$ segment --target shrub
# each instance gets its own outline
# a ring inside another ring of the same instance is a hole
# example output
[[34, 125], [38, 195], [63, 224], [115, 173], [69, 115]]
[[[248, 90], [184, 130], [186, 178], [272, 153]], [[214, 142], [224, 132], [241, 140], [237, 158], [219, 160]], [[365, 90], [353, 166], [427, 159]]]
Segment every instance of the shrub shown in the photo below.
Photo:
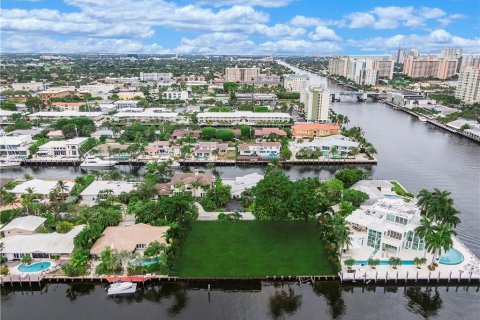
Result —
[[345, 266], [348, 266], [346, 267], [350, 269], [354, 264], [355, 264], [356, 260], [352, 258], [348, 258], [350, 259], [346, 259], [344, 262]]
[[33, 260], [31, 256], [30, 255], [27, 255], [23, 256], [21, 260], [22, 262], [22, 263], [26, 264], [30, 264]]
[[1, 266], [0, 269], [0, 274], [3, 275], [7, 275], [9, 272], [9, 270], [7, 266], [5, 265], [3, 266]]
[[374, 268], [380, 264], [380, 260], [371, 258], [369, 259], [368, 260], [368, 264], [371, 268], [376, 269]]

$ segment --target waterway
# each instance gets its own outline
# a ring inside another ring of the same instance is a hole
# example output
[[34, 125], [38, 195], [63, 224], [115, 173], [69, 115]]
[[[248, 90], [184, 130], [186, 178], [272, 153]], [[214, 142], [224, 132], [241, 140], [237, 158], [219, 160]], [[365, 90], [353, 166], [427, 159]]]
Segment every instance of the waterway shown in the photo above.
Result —
[[[322, 284], [276, 284], [258, 283], [225, 286], [213, 285], [209, 295], [206, 286], [194, 287], [184, 284], [149, 285], [132, 298], [108, 298], [101, 285], [77, 284], [49, 284], [33, 291], [7, 288], [2, 289], [1, 319], [23, 319], [27, 318], [46, 319], [125, 319], [135, 317], [146, 319], [267, 319], [271, 318], [314, 319], [340, 318], [345, 319], [478, 319], [480, 315], [480, 296], [478, 287], [393, 287], [363, 288], [341, 287], [338, 283]], [[431, 189], [436, 188], [446, 189], [451, 192], [463, 222], [458, 228], [459, 237], [476, 255], [480, 257], [480, 145], [471, 141], [420, 121], [406, 113], [394, 110], [384, 104], [371, 102], [360, 103], [353, 99], [341, 97], [342, 101], [333, 103], [332, 109], [347, 116], [350, 120], [349, 126], [360, 126], [364, 129], [366, 138], [377, 148], [378, 165], [365, 167], [373, 178], [398, 180], [410, 191], [416, 193], [423, 188]], [[68, 179], [87, 172], [71, 167], [60, 167], [52, 168], [38, 167], [5, 170], [1, 174], [4, 178], [20, 178], [26, 173], [39, 178], [55, 178]], [[283, 168], [292, 179], [310, 176], [329, 177], [339, 168], [327, 166], [298, 166]], [[222, 167], [217, 169], [222, 177], [232, 177], [253, 172], [263, 173], [265, 167]], [[312, 76], [312, 83], [337, 90], [336, 84], [322, 77]], [[141, 177], [144, 170], [140, 167], [119, 166], [119, 170]]]

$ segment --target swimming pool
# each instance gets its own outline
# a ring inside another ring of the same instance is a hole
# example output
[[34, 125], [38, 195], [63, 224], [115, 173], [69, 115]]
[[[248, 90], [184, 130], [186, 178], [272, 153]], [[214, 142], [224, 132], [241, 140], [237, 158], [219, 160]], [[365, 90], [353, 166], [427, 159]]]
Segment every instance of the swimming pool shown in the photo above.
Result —
[[18, 271], [20, 272], [27, 273], [31, 273], [40, 272], [45, 270], [51, 267], [52, 263], [49, 261], [40, 261], [42, 262], [38, 262], [28, 265], [23, 264], [23, 263], [18, 266]]
[[402, 199], [402, 197], [398, 195], [392, 194], [385, 194], [384, 197], [388, 199]]
[[[368, 260], [360, 260], [355, 262], [355, 265], [362, 265], [367, 266], [368, 264]], [[402, 260], [401, 263], [401, 265], [414, 265], [414, 264], [413, 260]], [[389, 261], [387, 260], [380, 260], [379, 266], [380, 265], [389, 265]]]
[[449, 265], [456, 265], [461, 263], [464, 259], [464, 257], [461, 252], [453, 248], [451, 248], [445, 253], [440, 256], [439, 262], [440, 264]]
[[131, 265], [136, 267], [139, 266], [149, 266], [154, 264], [158, 262], [160, 260], [158, 257], [152, 260], [147, 260], [142, 263], [140, 261], [134, 260], [131, 261]]

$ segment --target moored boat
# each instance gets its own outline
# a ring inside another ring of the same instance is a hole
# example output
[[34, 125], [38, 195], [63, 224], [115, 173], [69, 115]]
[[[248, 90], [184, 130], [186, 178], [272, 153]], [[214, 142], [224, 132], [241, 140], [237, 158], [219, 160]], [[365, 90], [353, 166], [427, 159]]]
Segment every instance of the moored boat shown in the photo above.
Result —
[[119, 280], [114, 282], [106, 288], [106, 290], [108, 295], [115, 295], [126, 294], [135, 293], [136, 291], [137, 285], [136, 283], [128, 282], [123, 282]]
[[90, 156], [86, 158], [85, 161], [80, 164], [80, 167], [99, 168], [100, 167], [112, 167], [118, 162], [108, 160], [104, 160], [94, 156]]

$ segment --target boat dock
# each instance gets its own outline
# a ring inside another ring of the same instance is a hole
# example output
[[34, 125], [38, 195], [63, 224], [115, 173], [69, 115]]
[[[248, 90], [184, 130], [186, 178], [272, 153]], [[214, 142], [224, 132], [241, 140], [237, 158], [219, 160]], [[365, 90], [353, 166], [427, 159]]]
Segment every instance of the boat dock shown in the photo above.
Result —
[[[480, 275], [472, 272], [454, 272], [442, 273], [438, 271], [417, 270], [417, 272], [412, 272], [394, 269], [385, 272], [369, 270], [369, 272], [361, 270], [355, 270], [355, 272], [348, 272], [343, 270], [337, 275], [332, 275], [274, 276], [252, 277], [184, 277], [160, 275], [151, 275], [126, 277], [125, 281], [131, 281], [140, 284], [174, 282], [194, 283], [211, 282], [232, 282], [255, 281], [280, 282], [297, 282], [301, 283], [310, 282], [312, 283], [319, 282], [337, 281], [343, 284], [352, 285], [387, 285], [394, 284], [417, 285], [473, 285], [480, 286]], [[24, 286], [41, 285], [44, 283], [109, 283], [114, 279], [122, 279], [122, 276], [89, 276], [73, 277], [49, 275], [32, 275], [23, 276], [17, 275], [5, 275], [0, 277], [0, 286]], [[135, 278], [133, 281], [129, 278]]]

